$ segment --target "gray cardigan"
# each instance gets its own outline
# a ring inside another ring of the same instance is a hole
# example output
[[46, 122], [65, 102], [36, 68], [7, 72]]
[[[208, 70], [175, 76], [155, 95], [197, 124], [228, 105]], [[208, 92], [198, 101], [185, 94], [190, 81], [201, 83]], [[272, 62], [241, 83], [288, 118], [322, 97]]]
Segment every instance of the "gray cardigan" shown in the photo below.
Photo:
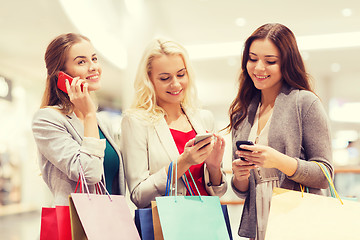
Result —
[[[104, 174], [103, 161], [104, 153], [106, 145], [105, 139], [99, 140], [99, 139], [84, 137], [84, 126], [74, 113], [68, 115], [64, 115], [54, 108], [49, 107], [40, 109], [36, 112], [33, 118], [32, 127], [33, 134], [38, 148], [39, 156], [39, 163], [42, 176], [54, 196], [54, 205], [69, 205], [68, 195], [74, 192], [78, 180], [80, 164], [83, 168], [88, 185], [93, 185], [101, 180]], [[125, 194], [125, 183], [124, 170], [122, 158], [118, 148], [112, 137], [110, 127], [105, 124], [97, 115], [98, 125], [106, 138], [116, 151], [120, 161], [118, 182], [113, 184], [117, 187], [112, 194]], [[93, 192], [93, 186], [90, 186], [90, 191]]]
[[[323, 163], [327, 168], [330, 174], [333, 175], [331, 139], [330, 134], [328, 118], [320, 100], [316, 95], [309, 91], [294, 89], [284, 83], [282, 88], [276, 99], [272, 117], [271, 119], [268, 140], [269, 146], [280, 152], [296, 159], [298, 163], [298, 167], [294, 175], [288, 176], [278, 170], [280, 187], [293, 190], [300, 190], [299, 184], [306, 185], [311, 193], [321, 194], [321, 189], [328, 189], [328, 183], [323, 173], [316, 163], [310, 161], [315, 161]], [[248, 192], [241, 192], [231, 184], [234, 191], [240, 198], [245, 198], [245, 202], [238, 235], [246, 237], [255, 237], [256, 231], [256, 207], [255, 184], [254, 171], [252, 170], [249, 180], [250, 182]], [[260, 94], [252, 100], [248, 109], [248, 115], [242, 122], [237, 129], [232, 131], [233, 153], [233, 160], [238, 158], [235, 154], [236, 147], [235, 144], [237, 140], [247, 140], [252, 126], [260, 99]]]

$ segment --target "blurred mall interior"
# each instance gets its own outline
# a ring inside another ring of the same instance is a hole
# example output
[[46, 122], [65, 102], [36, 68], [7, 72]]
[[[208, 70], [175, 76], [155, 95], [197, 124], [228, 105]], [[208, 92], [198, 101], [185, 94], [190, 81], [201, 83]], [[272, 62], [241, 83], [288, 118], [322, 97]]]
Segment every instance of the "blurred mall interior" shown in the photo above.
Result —
[[[240, 66], [241, 52], [244, 40], [258, 27], [269, 22], [282, 23], [291, 29], [295, 34], [308, 71], [312, 78], [316, 92], [323, 102], [331, 123], [333, 155], [335, 170], [335, 185], [340, 196], [360, 198], [360, 69], [359, 65], [360, 47], [360, 2], [355, 0], [331, 1], [304, 0], [300, 2], [280, 0], [260, 0], [256, 1], [240, 0], [106, 0], [102, 1], [90, 0], [16, 0], [10, 1], [0, 0], [1, 5], [0, 26], [0, 103], [0, 239], [22, 240], [37, 239], [40, 231], [40, 212], [42, 207], [51, 205], [52, 197], [41, 177], [37, 160], [37, 151], [31, 129], [32, 116], [39, 107], [46, 76], [44, 53], [49, 42], [57, 35], [69, 32], [81, 33], [91, 39], [98, 53], [103, 68], [102, 87], [97, 96], [101, 113], [110, 120], [120, 136], [121, 115], [130, 105], [133, 95], [133, 83], [137, 66], [145, 46], [152, 38], [160, 36], [176, 40], [187, 48], [196, 74], [196, 84], [203, 107], [212, 111], [220, 129], [228, 124], [227, 110], [236, 93], [238, 71]], [[239, 239], [236, 234], [243, 203], [233, 194], [229, 186], [229, 190], [221, 200], [229, 206], [234, 238]], [[224, 166], [231, 179], [231, 137], [223, 133], [227, 143]]]

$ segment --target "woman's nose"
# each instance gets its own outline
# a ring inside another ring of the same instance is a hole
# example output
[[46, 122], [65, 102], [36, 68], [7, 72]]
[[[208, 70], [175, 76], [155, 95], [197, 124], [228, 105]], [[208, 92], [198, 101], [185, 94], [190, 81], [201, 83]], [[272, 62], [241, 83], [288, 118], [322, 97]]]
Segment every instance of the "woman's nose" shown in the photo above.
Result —
[[257, 70], [265, 70], [265, 66], [263, 62], [264, 61], [259, 60], [256, 65], [255, 68]]
[[97, 70], [97, 63], [90, 63], [89, 70], [89, 71], [93, 71]]
[[174, 75], [172, 81], [171, 86], [176, 86], [180, 85], [180, 80], [175, 76]]

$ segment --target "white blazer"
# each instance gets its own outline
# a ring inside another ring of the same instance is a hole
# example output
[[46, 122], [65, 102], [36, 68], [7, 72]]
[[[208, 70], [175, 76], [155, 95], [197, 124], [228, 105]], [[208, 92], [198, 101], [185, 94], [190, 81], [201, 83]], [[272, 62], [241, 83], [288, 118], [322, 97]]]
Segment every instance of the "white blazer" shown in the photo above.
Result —
[[[39, 109], [34, 115], [32, 125], [32, 130], [39, 154], [39, 164], [42, 176], [54, 196], [54, 205], [69, 205], [69, 195], [75, 191], [79, 175], [80, 165], [83, 167], [87, 183], [90, 185], [90, 192], [94, 189], [93, 185], [101, 180], [104, 174], [103, 163], [106, 144], [104, 138], [103, 140], [88, 137], [84, 137], [84, 127], [74, 113], [67, 115], [62, 114], [57, 110], [50, 107]], [[109, 142], [113, 147], [119, 157], [119, 177], [116, 185], [120, 188], [115, 190], [120, 194], [124, 195], [126, 190], [123, 163], [120, 152], [113, 138], [113, 133], [110, 126], [105, 121], [101, 121], [99, 114], [97, 117], [99, 127], [102, 131]]]
[[[137, 207], [142, 208], [149, 207], [152, 201], [156, 197], [165, 195], [166, 181], [167, 180], [166, 169], [170, 162], [174, 161], [179, 157], [179, 153], [169, 128], [164, 118], [155, 123], [149, 121], [141, 118], [138, 114], [132, 113], [126, 113], [122, 119], [121, 134], [121, 146], [125, 169], [125, 173], [130, 192], [131, 199]], [[213, 115], [208, 110], [198, 110], [193, 113], [184, 110], [192, 126], [196, 133], [215, 132], [215, 127]], [[211, 195], [223, 196], [227, 189], [225, 174], [223, 171], [223, 183], [219, 186], [208, 186], [209, 180], [209, 174], [205, 166], [204, 174], [205, 184], [207, 192]], [[186, 188], [180, 179], [178, 182], [178, 195], [186, 195]]]

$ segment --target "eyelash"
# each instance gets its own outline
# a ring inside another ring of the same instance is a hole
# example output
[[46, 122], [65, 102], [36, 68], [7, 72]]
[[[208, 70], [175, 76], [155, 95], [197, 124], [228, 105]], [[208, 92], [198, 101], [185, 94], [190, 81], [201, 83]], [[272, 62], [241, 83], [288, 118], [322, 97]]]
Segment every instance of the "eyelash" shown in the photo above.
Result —
[[[269, 65], [273, 65], [277, 63], [276, 61], [266, 61]], [[253, 59], [249, 58], [249, 61], [254, 62], [259, 61], [257, 59]]]
[[[177, 78], [183, 78], [185, 75], [185, 73], [180, 73], [182, 74], [177, 74]], [[170, 77], [166, 77], [168, 78], [160, 78], [160, 80], [165, 81], [170, 79]]]

